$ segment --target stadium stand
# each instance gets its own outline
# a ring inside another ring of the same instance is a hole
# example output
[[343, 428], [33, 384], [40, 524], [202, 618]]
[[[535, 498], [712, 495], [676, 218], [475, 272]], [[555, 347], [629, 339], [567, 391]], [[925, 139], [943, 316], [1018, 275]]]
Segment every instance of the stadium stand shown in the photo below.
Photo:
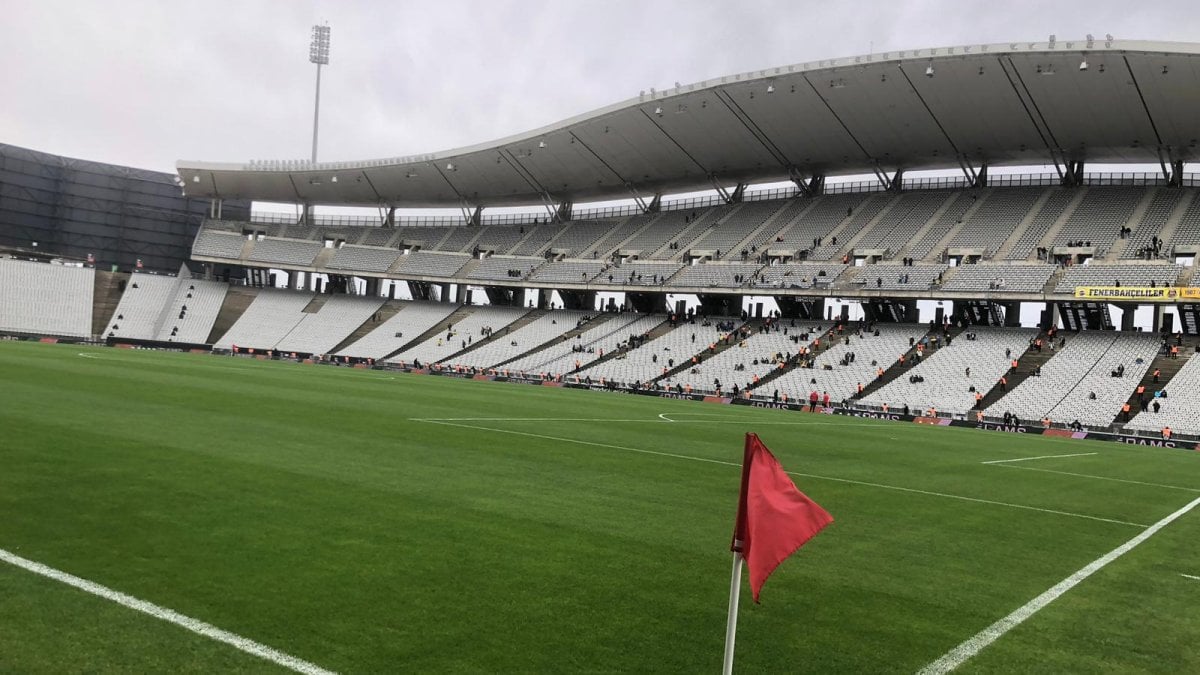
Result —
[[1153, 190], [1149, 203], [1140, 220], [1133, 230], [1120, 256], [1123, 259], [1146, 258], [1148, 252], [1153, 259], [1159, 257], [1153, 250], [1154, 239], [1160, 235], [1172, 212], [1184, 194], [1183, 190], [1162, 188]]
[[733, 288], [741, 286], [749, 282], [761, 266], [757, 263], [700, 263], [685, 267], [671, 279], [671, 284], [675, 286], [696, 287], [726, 287]]
[[649, 286], [660, 285], [684, 267], [681, 263], [673, 262], [660, 262], [626, 261], [624, 263], [606, 270], [607, 274], [600, 277], [614, 284]]
[[[1150, 402], [1146, 409], [1138, 413], [1129, 423], [1125, 424], [1125, 429], [1158, 433], [1165, 427], [1170, 426], [1175, 433], [1200, 435], [1200, 399], [1200, 357], [1194, 354], [1165, 386], [1146, 392]], [[1155, 412], [1153, 403], [1158, 403], [1159, 409]]]
[[267, 288], [263, 288], [230, 329], [213, 346], [217, 348], [230, 349], [234, 346], [262, 350], [271, 349], [295, 327], [304, 316], [303, 310], [314, 298], [313, 293]]
[[833, 284], [848, 267], [840, 264], [790, 263], [786, 264], [771, 265], [763, 268], [757, 273], [757, 277], [751, 281], [750, 288], [811, 288], [815, 286], [826, 287]]
[[1049, 231], [1052, 225], [1060, 218], [1077, 196], [1075, 192], [1067, 188], [1052, 189], [1048, 197], [1031, 220], [1028, 226], [1009, 250], [1005, 258], [1009, 260], [1022, 260], [1030, 258], [1036, 248]]
[[338, 352], [337, 355], [358, 358], [382, 359], [407, 345], [445, 320], [458, 309], [457, 305], [447, 303], [425, 302], [411, 302], [403, 304], [401, 310], [363, 337]]
[[420, 250], [410, 252], [406, 255], [402, 256], [395, 270], [399, 273], [420, 276], [445, 277], [452, 277], [465, 265], [472, 259], [470, 255], [432, 252]]
[[1054, 293], [1073, 293], [1076, 287], [1097, 286], [1173, 286], [1183, 268], [1174, 264], [1093, 264], [1073, 266], [1067, 269], [1054, 289]]
[[455, 357], [453, 361], [455, 365], [479, 368], [488, 368], [514, 359], [572, 330], [576, 329], [591, 316], [586, 312], [559, 310], [546, 313], [520, 328], [495, 337], [491, 341], [485, 342], [465, 353]]
[[[799, 352], [798, 336], [791, 334], [791, 329], [776, 322], [773, 327], [766, 329], [750, 329], [750, 335], [737, 340], [737, 344], [710, 356], [702, 354], [699, 363], [670, 377], [663, 384], [669, 387], [690, 385], [695, 392], [716, 393], [718, 381], [722, 393], [729, 394], [735, 384], [742, 390], [753, 387], [755, 376], [764, 377]], [[828, 331], [829, 324], [822, 324], [817, 328], [821, 332]]]
[[192, 254], [198, 256], [235, 259], [240, 257], [243, 247], [247, 240], [244, 236], [234, 233], [215, 231], [210, 231], [207, 224], [205, 229], [200, 231], [193, 245]]
[[[1068, 424], [1076, 420], [1088, 427], [1106, 427], [1110, 425], [1157, 353], [1160, 344], [1157, 336], [1148, 334], [1126, 334], [1107, 332], [1083, 332], [1066, 336], [1066, 345], [1042, 367], [1041, 374], [1025, 380], [984, 411], [993, 419], [1010, 412], [1027, 421], [1035, 421], [1047, 416], [1057, 422]], [[1112, 376], [1122, 365], [1124, 369], [1121, 377]]]
[[157, 337], [165, 306], [175, 294], [179, 280], [175, 277], [151, 274], [133, 273], [127, 282], [125, 290], [104, 334], [106, 336], [151, 340]]
[[[689, 248], [696, 250], [721, 251], [720, 259], [736, 259], [741, 256], [742, 249], [735, 250], [736, 246], [778, 212], [787, 203], [777, 200], [745, 203], [718, 220], [713, 226], [702, 233], [692, 242]], [[746, 252], [749, 257], [748, 247]]]
[[[666, 332], [636, 348], [582, 370], [578, 375], [598, 382], [601, 378], [619, 385], [630, 386], [636, 383], [646, 383], [664, 374], [677, 365], [684, 363], [694, 355], [719, 340], [727, 331], [722, 331], [716, 327], [726, 322], [735, 322], [733, 318], [712, 318], [705, 320], [693, 320], [680, 323]], [[740, 326], [742, 322], [736, 321], [736, 325]]]
[[[819, 336], [828, 347], [813, 360], [812, 367], [793, 369], [755, 390], [755, 398], [771, 400], [775, 391], [793, 401], [806, 400], [813, 390], [820, 395], [827, 391], [833, 401], [847, 400], [856, 394], [859, 383], [867, 385], [877, 378], [876, 372], [880, 367], [887, 371], [910, 347], [910, 343], [920, 339], [926, 328], [912, 324], [877, 324], [869, 330], [854, 331], [850, 336], [850, 343], [846, 344], [845, 337], [832, 343], [816, 331], [828, 328], [828, 324], [812, 325], [804, 322], [801, 329], [807, 329], [810, 341]], [[847, 360], [847, 355], [852, 352], [854, 360]]]
[[178, 281], [173, 299], [166, 307], [158, 332], [154, 339], [161, 341], [194, 344], [202, 344], [206, 343], [220, 311], [229, 287], [226, 283], [193, 279], [189, 277], [181, 277]]
[[987, 257], [993, 256], [1027, 216], [1040, 197], [1045, 193], [1045, 188], [995, 188], [983, 195], [983, 203], [971, 214], [966, 217], [961, 228], [950, 240], [947, 248], [964, 248], [983, 249]]
[[1056, 236], [1052, 238], [1051, 246], [1064, 246], [1071, 242], [1081, 242], [1096, 247], [1097, 256], [1103, 256], [1111, 247], [1146, 193], [1146, 189], [1131, 187], [1090, 187]]
[[550, 247], [551, 242], [562, 233], [566, 225], [562, 223], [554, 223], [548, 222], [535, 225], [532, 229], [526, 227], [528, 233], [525, 237], [510, 253], [515, 256], [539, 256]]
[[324, 302], [316, 313], [305, 313], [294, 327], [273, 346], [276, 350], [306, 354], [324, 354], [329, 352], [380, 309], [384, 299], [377, 297], [369, 298], [340, 295], [324, 296]]
[[481, 251], [489, 251], [498, 254], [506, 254], [525, 238], [527, 233], [525, 226], [510, 225], [506, 226], [486, 226], [480, 229], [479, 234], [474, 246]]
[[587, 364], [619, 349], [620, 344], [627, 341], [630, 335], [643, 335], [665, 321], [662, 315], [642, 315], [631, 313], [608, 315], [608, 320], [599, 323], [579, 334], [575, 338], [542, 350], [504, 365], [504, 369], [516, 373], [545, 373], [551, 376], [565, 375], [575, 369], [575, 363]]
[[1056, 270], [1056, 266], [1044, 264], [1016, 264], [1004, 265], [971, 264], [954, 267], [941, 287], [943, 291], [966, 292], [990, 292], [1037, 293], [1042, 291]]
[[581, 257], [585, 253], [589, 251], [606, 235], [615, 236], [618, 232], [627, 231], [631, 235], [633, 230], [628, 222], [637, 219], [631, 218], [626, 220], [573, 221], [567, 223], [561, 233], [549, 244], [551, 249], [566, 251], [567, 256]]
[[975, 392], [985, 396], [1010, 368], [1010, 359], [1006, 355], [1006, 349], [1018, 355], [1024, 352], [1039, 331], [1032, 329], [1016, 329], [973, 327], [951, 341], [950, 345], [926, 351], [926, 356], [916, 365], [906, 370], [898, 377], [862, 400], [865, 404], [878, 407], [886, 403], [893, 409], [899, 409], [906, 404], [912, 409], [926, 410], [933, 406], [939, 412], [962, 415], [975, 406]]
[[586, 260], [563, 260], [550, 262], [535, 270], [530, 279], [531, 281], [550, 282], [586, 283], [597, 277], [610, 265], [606, 261]]
[[905, 241], [900, 241], [898, 250], [905, 250], [907, 256], [920, 260], [928, 256], [938, 242], [945, 238], [954, 227], [963, 222], [963, 217], [978, 201], [978, 195], [961, 192], [951, 197], [950, 203], [945, 207], [942, 213], [919, 240], [908, 248], [904, 249]]
[[0, 331], [29, 334], [70, 337], [87, 337], [91, 336], [92, 308], [95, 273], [93, 269], [84, 267], [41, 263], [0, 258]]
[[454, 354], [467, 348], [477, 339], [485, 337], [484, 333], [489, 331], [498, 336], [506, 335], [506, 328], [529, 311], [523, 308], [491, 306], [474, 307], [469, 315], [453, 324], [444, 334], [440, 332], [419, 344], [408, 347], [403, 351], [388, 359], [389, 362], [412, 364], [419, 361], [423, 365], [438, 363]]
[[869, 265], [861, 268], [857, 282], [864, 285], [865, 290], [879, 289], [884, 290], [929, 290], [937, 283], [947, 269], [948, 265], [916, 265], [908, 266], [886, 265]]
[[524, 279], [536, 268], [545, 262], [543, 259], [530, 257], [498, 256], [492, 256], [480, 260], [478, 265], [465, 276], [470, 279], [510, 281]]
[[306, 266], [310, 265], [325, 246], [320, 242], [285, 239], [264, 238], [255, 242], [253, 250], [248, 259], [252, 261], [278, 264]]
[[328, 264], [328, 268], [365, 272], [386, 272], [397, 260], [401, 254], [398, 250], [379, 248], [373, 248], [351, 245], [345, 245], [337, 250]]
[[812, 249], [808, 257], [813, 260], [829, 260], [846, 247], [850, 240], [860, 232], [893, 202], [893, 194], [871, 194], [856, 207], [847, 207], [846, 212], [837, 222], [846, 221], [841, 227], [840, 243], [834, 241], [836, 237], [832, 234], [836, 229], [830, 229], [827, 235], [823, 236], [821, 245]]
[[1200, 196], [1193, 191], [1192, 199], [1186, 209], [1180, 217], [1180, 222], [1169, 242], [1173, 245], [1200, 245]]
[[894, 200], [890, 209], [872, 225], [865, 230], [855, 243], [855, 248], [878, 249], [886, 249], [892, 256], [913, 239], [917, 233], [946, 203], [952, 193], [944, 191], [922, 191], [905, 193]]

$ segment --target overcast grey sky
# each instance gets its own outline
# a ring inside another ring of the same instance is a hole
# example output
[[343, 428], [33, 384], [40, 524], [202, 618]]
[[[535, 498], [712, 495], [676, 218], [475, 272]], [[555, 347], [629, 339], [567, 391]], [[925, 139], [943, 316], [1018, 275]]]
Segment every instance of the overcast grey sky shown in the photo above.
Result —
[[639, 90], [811, 60], [879, 51], [950, 45], [1045, 39], [1052, 32], [1063, 40], [1110, 33], [1121, 39], [1200, 41], [1200, 3], [1195, 0], [1066, 2], [933, 0], [833, 2], [784, 1], [628, 0], [440, 0], [436, 2], [260, 1], [225, 2], [0, 0], [0, 142], [86, 159], [172, 172], [177, 159], [225, 161], [307, 157], [310, 145], [314, 67], [306, 61], [310, 26], [327, 20], [332, 26], [332, 62], [323, 77], [320, 159], [331, 161], [386, 157], [446, 149], [507, 136], [637, 95]]

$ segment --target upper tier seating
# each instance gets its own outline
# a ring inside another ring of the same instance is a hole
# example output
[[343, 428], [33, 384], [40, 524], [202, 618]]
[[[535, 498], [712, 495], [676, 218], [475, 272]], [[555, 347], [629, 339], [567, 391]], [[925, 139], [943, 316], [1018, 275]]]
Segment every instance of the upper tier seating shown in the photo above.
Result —
[[843, 221], [851, 217], [864, 201], [871, 199], [883, 203], [887, 201], [887, 196], [864, 193], [851, 193], [815, 197], [808, 200], [796, 200], [796, 206], [804, 207], [791, 214], [788, 224], [773, 238], [759, 247], [792, 250], [814, 250], [816, 239], [826, 237]]
[[565, 260], [550, 262], [537, 269], [530, 278], [530, 281], [549, 282], [588, 283], [603, 271], [608, 265], [607, 261], [589, 260]]
[[1026, 187], [992, 189], [983, 195], [984, 202], [970, 215], [966, 218], [962, 226], [948, 244], [948, 248], [969, 248], [984, 249], [986, 256], [992, 256], [1000, 249], [1011, 234], [1028, 215], [1033, 206], [1044, 192], [1046, 188]]
[[0, 258], [0, 331], [70, 337], [89, 337], [91, 333], [92, 311], [95, 280], [95, 272], [92, 268], [31, 262]]
[[748, 282], [755, 273], [762, 266], [757, 263], [701, 263], [684, 267], [671, 281], [673, 286], [696, 287], [739, 287]]
[[[634, 216], [627, 219], [606, 233], [591, 247], [592, 257], [597, 258], [608, 258], [622, 242], [631, 236], [640, 229], [663, 214], [654, 213]], [[586, 250], [573, 253], [576, 257], [588, 257]]]
[[401, 310], [367, 334], [350, 345], [339, 351], [336, 355], [363, 358], [381, 359], [399, 350], [444, 320], [457, 310], [458, 306], [449, 303], [427, 302], [412, 302], [403, 304]]
[[249, 258], [250, 261], [290, 265], [306, 266], [311, 264], [324, 247], [323, 242], [265, 238], [256, 242]]
[[479, 265], [465, 276], [470, 279], [510, 281], [524, 279], [536, 268], [545, 262], [542, 258], [503, 256], [492, 256], [479, 261]]
[[207, 224], [198, 234], [192, 249], [192, 255], [235, 259], [240, 257], [243, 247], [247, 240], [245, 236], [235, 233], [216, 231], [210, 231]]
[[397, 273], [421, 276], [444, 277], [452, 277], [468, 262], [472, 259], [469, 255], [461, 254], [431, 252], [421, 250], [410, 252], [406, 255], [402, 256], [401, 261], [396, 269]]
[[[620, 250], [640, 251], [642, 259], [653, 257], [670, 258], [676, 251], [666, 250], [662, 256], [654, 256], [656, 251], [671, 242], [678, 243], [679, 251], [686, 250], [697, 227], [701, 231], [720, 217], [728, 213], [731, 207], [717, 207], [710, 209], [703, 209], [695, 211], [675, 211], [663, 213], [629, 241], [620, 246]], [[704, 223], [693, 225], [698, 222], [693, 219], [693, 214], [696, 219], [702, 219]], [[685, 231], [693, 234], [684, 238]]]
[[617, 284], [646, 286], [661, 285], [684, 266], [680, 263], [674, 262], [658, 262], [626, 261], [622, 264], [609, 269], [597, 279]]
[[886, 249], [893, 255], [910, 242], [917, 233], [947, 201], [958, 194], [945, 191], [921, 191], [901, 194], [893, 203], [892, 207], [861, 236], [854, 245], [858, 249]]
[[1132, 227], [1133, 231], [1120, 257], [1124, 259], [1144, 258], [1144, 251], [1152, 247], [1153, 239], [1159, 235], [1166, 224], [1174, 208], [1185, 193], [1179, 189], [1160, 188], [1155, 191], [1148, 206], [1137, 224]]
[[[620, 220], [576, 221], [568, 222], [560, 234], [552, 241], [547, 242], [550, 248], [567, 251], [567, 256], [583, 257], [585, 252], [589, 251], [603, 237], [625, 229], [630, 218]], [[627, 231], [632, 234], [633, 229]]]
[[[951, 202], [920, 239], [905, 251], [905, 256], [917, 259], [923, 259], [933, 250], [934, 246], [944, 238], [954, 227], [961, 223], [965, 213], [977, 203], [978, 195], [964, 192], [960, 192], [951, 198]], [[905, 242], [901, 242], [900, 247], [903, 248]]]
[[1103, 287], [1116, 285], [1136, 287], [1141, 286], [1150, 286], [1152, 282], [1156, 286], [1169, 286], [1174, 284], [1183, 268], [1174, 264], [1093, 264], [1073, 266], [1067, 269], [1054, 289], [1054, 293], [1073, 293], [1076, 287], [1093, 286]]
[[526, 226], [512, 225], [492, 225], [482, 227], [473, 246], [482, 251], [490, 251], [496, 254], [506, 254], [527, 236]]
[[1056, 266], [1044, 264], [1021, 264], [1003, 265], [969, 264], [955, 267], [949, 277], [941, 286], [942, 291], [975, 292], [998, 291], [1018, 293], [1040, 293], [1056, 271]]
[[1193, 192], [1192, 200], [1180, 217], [1180, 222], [1169, 244], [1176, 245], [1200, 245], [1200, 194]]
[[510, 253], [516, 256], [540, 256], [550, 247], [550, 243], [565, 229], [566, 225], [562, 223], [545, 222], [531, 227], [524, 226], [528, 233], [525, 237]]
[[930, 290], [948, 268], [948, 265], [919, 265], [907, 266], [885, 265], [871, 265], [861, 268], [858, 283], [864, 284], [864, 290]]
[[1035, 214], [1027, 228], [1013, 245], [1006, 256], [1007, 260], [1021, 260], [1029, 258], [1051, 227], [1061, 216], [1077, 195], [1069, 188], [1051, 188], [1049, 196]]
[[769, 266], [762, 268], [755, 279], [749, 285], [754, 288], [809, 288], [816, 286], [828, 287], [847, 269], [847, 265], [837, 264], [803, 263], [789, 263]]
[[[889, 193], [883, 194], [871, 194], [856, 207], [847, 207], [847, 213], [843, 215], [842, 219], [848, 219], [841, 231], [841, 235], [837, 242], [833, 242], [834, 236], [824, 236], [821, 245], [811, 251], [809, 258], [813, 260], [831, 260], [866, 226], [873, 220], [890, 204], [899, 198]], [[800, 241], [802, 246], [806, 245], [811, 246], [811, 242]]]
[[[689, 248], [694, 250], [721, 251], [720, 258], [727, 259], [738, 259], [741, 255], [741, 249], [734, 250], [735, 246], [757, 229], [778, 212], [787, 202], [779, 200], [744, 203], [730, 211], [691, 243]], [[749, 258], [749, 248], [746, 254]]]
[[1097, 250], [1097, 255], [1103, 255], [1110, 248], [1146, 193], [1143, 188], [1127, 187], [1089, 187], [1082, 200], [1067, 219], [1062, 228], [1053, 239], [1051, 246], [1062, 246], [1074, 241], [1090, 242]]
[[386, 272], [402, 254], [397, 250], [378, 248], [368, 248], [359, 246], [345, 245], [338, 249], [328, 264], [328, 268], [368, 272]]

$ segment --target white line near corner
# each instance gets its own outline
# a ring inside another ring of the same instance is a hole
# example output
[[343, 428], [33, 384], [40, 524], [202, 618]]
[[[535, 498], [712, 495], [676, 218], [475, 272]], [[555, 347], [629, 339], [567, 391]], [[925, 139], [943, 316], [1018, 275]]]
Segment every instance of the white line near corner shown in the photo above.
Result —
[[[959, 495], [910, 488], [844, 478], [790, 471], [790, 475], [829, 481], [958, 500], [963, 501], [1078, 518], [1140, 528], [1148, 527], [1143, 524], [1057, 510]], [[642, 454], [736, 467], [740, 467], [741, 463], [610, 444], [599, 442], [484, 426], [432, 419], [413, 420], [459, 428], [470, 429], [564, 442], [618, 450]]]
[[980, 463], [982, 464], [1001, 464], [1008, 463], [1029, 461], [1045, 459], [1090, 456], [1100, 454], [1096, 452], [1078, 453], [1041, 456], [1009, 459], [986, 461]]
[[962, 643], [919, 671], [917, 675], [931, 675], [947, 673], [955, 669], [1001, 637], [1078, 584], [1148, 539], [1160, 530], [1200, 505], [1200, 497], [1184, 506], [1146, 529], [1125, 543], [1084, 567], [1016, 610]]
[[1196, 576], [1187, 574], [1182, 574], [1181, 572], [1180, 576], [1193, 580], [1195, 580], [1200, 581], [1200, 576]]
[[183, 628], [191, 632], [231, 646], [239, 650], [293, 671], [307, 675], [333, 675], [333, 672], [251, 640], [223, 630], [197, 619], [186, 616], [174, 611], [114, 590], [104, 586], [22, 557], [0, 548], [0, 560], [30, 572], [76, 588], [85, 592]]

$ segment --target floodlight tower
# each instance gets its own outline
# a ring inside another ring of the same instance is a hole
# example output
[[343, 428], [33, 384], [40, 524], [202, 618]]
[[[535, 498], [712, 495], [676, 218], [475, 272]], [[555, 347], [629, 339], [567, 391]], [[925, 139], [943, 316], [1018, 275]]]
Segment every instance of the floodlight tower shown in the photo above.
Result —
[[317, 65], [316, 92], [314, 110], [313, 135], [311, 161], [315, 164], [317, 160], [318, 130], [319, 116], [321, 66], [329, 64], [330, 40], [330, 28], [327, 24], [312, 26], [309, 58], [310, 62]]

